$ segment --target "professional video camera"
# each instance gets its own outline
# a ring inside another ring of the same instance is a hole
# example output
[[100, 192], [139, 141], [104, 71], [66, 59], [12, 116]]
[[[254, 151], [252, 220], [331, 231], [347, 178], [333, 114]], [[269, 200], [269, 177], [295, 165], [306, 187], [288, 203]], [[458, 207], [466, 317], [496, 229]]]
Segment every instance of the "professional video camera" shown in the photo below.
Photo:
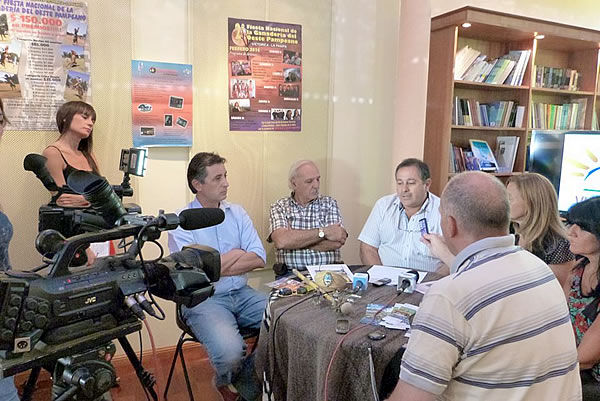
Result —
[[[69, 176], [67, 184], [91, 203], [97, 231], [77, 235], [66, 239], [55, 230], [44, 230], [36, 240], [38, 249], [51, 250], [54, 256], [46, 265], [28, 272], [12, 270], [0, 273], [0, 351], [0, 377], [7, 377], [32, 368], [23, 400], [30, 398], [41, 367], [53, 371], [55, 400], [98, 400], [115, 384], [116, 376], [110, 361], [115, 350], [111, 340], [118, 339], [136, 370], [141, 381], [153, 398], [157, 399], [152, 386], [154, 382], [152, 376], [142, 368], [125, 336], [141, 329], [141, 322], [147, 313], [154, 317], [165, 318], [158, 304], [154, 302], [153, 295], [190, 307], [196, 306], [215, 292], [212, 283], [220, 278], [220, 256], [215, 249], [199, 245], [191, 246], [169, 256], [150, 261], [144, 261], [141, 249], [146, 241], [156, 242], [162, 231], [176, 228], [195, 229], [218, 224], [224, 220], [222, 209], [186, 209], [178, 215], [160, 213], [157, 217], [128, 214], [112, 188], [105, 179], [87, 172], [75, 172]], [[129, 249], [124, 254], [100, 258], [89, 268], [71, 267], [71, 261], [78, 250], [92, 243], [126, 238], [134, 237]], [[45, 268], [49, 270], [44, 276], [39, 272]]]
[[[66, 186], [58, 187], [48, 170], [46, 166], [46, 157], [36, 154], [28, 154], [24, 160], [24, 169], [34, 173], [48, 190], [56, 193], [47, 205], [42, 205], [39, 210], [39, 232], [48, 229], [55, 229], [66, 237], [70, 237], [85, 232], [96, 231], [107, 227], [98, 226], [99, 221], [95, 212], [91, 210], [71, 207], [67, 208], [61, 207], [56, 204], [56, 200], [63, 194], [79, 194], [78, 188], [74, 188], [67, 182]], [[124, 197], [133, 197], [133, 190], [130, 185], [130, 174], [143, 177], [145, 175], [147, 159], [147, 149], [139, 148], [121, 149], [121, 155], [118, 169], [124, 173], [123, 182], [119, 185], [113, 185], [112, 189], [121, 202]], [[141, 213], [141, 208], [134, 204], [124, 204], [124, 209], [129, 213]]]

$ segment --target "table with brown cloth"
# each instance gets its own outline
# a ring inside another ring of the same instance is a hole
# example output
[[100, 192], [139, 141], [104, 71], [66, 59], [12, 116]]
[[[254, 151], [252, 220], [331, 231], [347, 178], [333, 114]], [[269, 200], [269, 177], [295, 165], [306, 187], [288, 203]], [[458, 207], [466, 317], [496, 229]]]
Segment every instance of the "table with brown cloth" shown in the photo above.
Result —
[[[336, 333], [336, 320], [339, 316], [324, 298], [317, 305], [311, 291], [309, 295], [278, 298], [270, 304], [270, 323], [262, 325], [255, 360], [257, 371], [260, 377], [265, 373], [276, 401], [323, 401], [327, 371], [336, 346], [343, 335]], [[377, 385], [379, 390], [385, 368], [396, 353], [408, 340], [403, 330], [394, 330], [372, 325], [365, 325], [347, 336], [335, 356], [328, 379], [328, 401], [360, 401], [373, 400], [368, 348], [371, 346]], [[418, 305], [423, 295], [419, 293], [396, 295], [396, 286], [373, 287], [370, 283], [368, 289], [353, 305], [352, 311], [347, 317], [350, 321], [350, 331], [360, 325], [360, 320], [365, 316], [367, 304], [406, 303]], [[378, 329], [385, 330], [387, 336], [382, 340], [370, 340], [367, 334]], [[428, 273], [424, 281], [434, 280], [442, 277], [435, 273]], [[367, 271], [363, 267], [354, 271]]]

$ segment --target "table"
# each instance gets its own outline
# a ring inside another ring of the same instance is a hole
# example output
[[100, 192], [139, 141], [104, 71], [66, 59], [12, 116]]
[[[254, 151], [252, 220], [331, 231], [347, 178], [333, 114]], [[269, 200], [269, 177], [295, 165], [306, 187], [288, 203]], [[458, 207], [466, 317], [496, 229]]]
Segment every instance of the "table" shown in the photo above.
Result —
[[[276, 299], [270, 306], [271, 316], [270, 327], [262, 326], [256, 355], [256, 366], [260, 376], [265, 372], [270, 383], [276, 401], [323, 401], [327, 370], [334, 350], [342, 335], [335, 333], [336, 320], [339, 316], [325, 299], [318, 304], [312, 299], [296, 296]], [[378, 341], [370, 340], [367, 335], [380, 327], [374, 326], [365, 326], [348, 335], [337, 352], [329, 374], [328, 385], [328, 401], [362, 401], [373, 400], [369, 362], [369, 347], [371, 347], [375, 370], [376, 383], [379, 389], [385, 367], [395, 354], [408, 340], [404, 331], [386, 329], [386, 338]], [[423, 297], [420, 293], [396, 295], [396, 288], [391, 286], [377, 287], [370, 285], [368, 291], [354, 303], [352, 312], [347, 316], [351, 323], [350, 331], [360, 325], [359, 321], [365, 314], [367, 304], [406, 303], [418, 305]], [[424, 281], [435, 280], [441, 276], [430, 272]], [[366, 270], [365, 266], [357, 271]]]

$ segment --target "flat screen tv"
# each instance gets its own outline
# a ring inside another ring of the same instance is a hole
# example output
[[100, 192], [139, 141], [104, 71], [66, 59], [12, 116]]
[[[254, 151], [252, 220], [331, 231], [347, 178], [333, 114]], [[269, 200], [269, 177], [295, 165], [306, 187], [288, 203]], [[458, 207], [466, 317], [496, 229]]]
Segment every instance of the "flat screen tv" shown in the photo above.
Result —
[[558, 194], [558, 203], [559, 211], [564, 212], [568, 210], [570, 206], [587, 198], [600, 195], [600, 131], [546, 131], [534, 130], [532, 134], [529, 152], [529, 171], [542, 174], [552, 182]]

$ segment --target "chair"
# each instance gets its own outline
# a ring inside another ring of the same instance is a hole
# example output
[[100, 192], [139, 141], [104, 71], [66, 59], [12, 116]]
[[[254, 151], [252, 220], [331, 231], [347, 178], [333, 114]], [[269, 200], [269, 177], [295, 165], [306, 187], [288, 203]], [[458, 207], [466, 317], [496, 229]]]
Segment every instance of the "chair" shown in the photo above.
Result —
[[[176, 305], [176, 324], [182, 331], [178, 342], [176, 348], [170, 370], [164, 394], [164, 399], [167, 400], [167, 397], [177, 359], [180, 357], [190, 401], [194, 401], [192, 389], [183, 353], [183, 346], [186, 342], [191, 341], [202, 344], [195, 336], [190, 327], [186, 324], [182, 314], [182, 305]], [[240, 329], [240, 333], [244, 340], [252, 338], [257, 338], [248, 354], [251, 354], [254, 350], [258, 342], [258, 336], [260, 332], [260, 329]]]

